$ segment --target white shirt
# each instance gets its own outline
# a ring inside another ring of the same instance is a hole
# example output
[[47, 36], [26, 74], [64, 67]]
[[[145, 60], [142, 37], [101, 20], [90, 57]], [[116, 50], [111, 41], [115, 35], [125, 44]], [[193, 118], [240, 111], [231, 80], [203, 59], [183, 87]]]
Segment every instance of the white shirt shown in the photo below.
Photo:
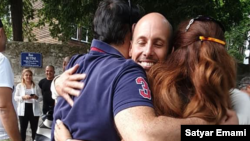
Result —
[[[14, 78], [10, 63], [8, 59], [0, 52], [0, 87], [8, 87], [12, 89], [14, 88]], [[4, 128], [3, 127], [1, 120], [0, 121], [0, 140], [7, 139], [9, 139], [9, 137], [6, 132]], [[13, 96], [14, 92], [13, 90], [12, 97], [12, 101], [15, 108], [15, 102], [13, 100], [14, 94]]]
[[[16, 87], [15, 95], [14, 98], [18, 105], [17, 108], [17, 115], [20, 116], [24, 116], [25, 112], [25, 104], [27, 100], [23, 100], [22, 96], [24, 96], [26, 91], [26, 86], [21, 83], [19, 83]], [[34, 116], [40, 116], [42, 114], [39, 102], [43, 100], [42, 93], [41, 95], [41, 90], [39, 86], [35, 85], [34, 88], [31, 88], [32, 93], [36, 95], [37, 97], [38, 95], [38, 99], [37, 100], [33, 99], [29, 100], [33, 105], [33, 112]]]
[[[35, 94], [34, 93], [34, 91], [33, 93], [34, 89], [25, 89], [25, 95]], [[25, 100], [25, 103], [33, 103], [33, 100], [35, 99], [28, 99], [30, 100]]]
[[239, 120], [239, 124], [242, 125], [250, 124], [250, 99], [249, 95], [244, 92], [237, 89], [233, 89], [231, 92], [231, 96], [230, 96], [233, 108], [236, 112]]

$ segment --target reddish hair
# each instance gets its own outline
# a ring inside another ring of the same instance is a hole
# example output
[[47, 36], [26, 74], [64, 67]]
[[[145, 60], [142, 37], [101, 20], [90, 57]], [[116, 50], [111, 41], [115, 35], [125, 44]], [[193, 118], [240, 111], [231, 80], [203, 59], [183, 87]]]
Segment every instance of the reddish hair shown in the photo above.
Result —
[[195, 21], [185, 33], [185, 29], [189, 22], [189, 20], [180, 24], [175, 34], [173, 43], [174, 47], [174, 51], [169, 56], [165, 63], [154, 65], [150, 70], [148, 74], [150, 83], [154, 97], [154, 104], [157, 115], [163, 115], [181, 118], [194, 117], [202, 118], [204, 120], [218, 124], [224, 115], [226, 115], [226, 109], [230, 107], [230, 98], [229, 93], [230, 89], [235, 87], [236, 77], [236, 64], [234, 60], [227, 52], [224, 46], [218, 43], [209, 41], [200, 41], [198, 36], [213, 37], [225, 41], [224, 33], [218, 24], [212, 21]]

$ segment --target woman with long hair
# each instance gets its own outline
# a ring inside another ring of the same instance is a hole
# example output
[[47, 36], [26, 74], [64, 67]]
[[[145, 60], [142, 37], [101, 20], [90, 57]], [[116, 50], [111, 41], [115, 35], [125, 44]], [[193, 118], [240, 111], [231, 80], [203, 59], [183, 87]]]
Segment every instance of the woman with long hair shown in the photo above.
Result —
[[173, 42], [173, 51], [166, 61], [165, 63], [154, 65], [149, 72], [149, 79], [154, 98], [153, 99], [157, 115], [163, 115], [182, 118], [193, 117], [197, 117], [213, 123], [217, 124], [221, 121], [222, 117], [226, 115], [226, 110], [231, 109], [230, 98], [230, 89], [235, 88], [236, 78], [236, 63], [232, 57], [227, 52], [225, 46], [224, 28], [219, 22], [209, 17], [203, 16], [199, 16], [196, 18], [190, 19], [181, 23], [176, 31]]
[[26, 131], [28, 126], [28, 122], [30, 122], [30, 125], [32, 133], [32, 137], [33, 141], [35, 139], [36, 131], [38, 126], [39, 116], [40, 116], [42, 112], [41, 111], [39, 102], [42, 101], [42, 97], [40, 88], [35, 84], [32, 77], [33, 77], [33, 74], [31, 70], [29, 69], [24, 69], [22, 73], [21, 82], [16, 87], [15, 97], [14, 98], [16, 102], [17, 100], [18, 105], [17, 109], [17, 113], [19, 117], [21, 134], [22, 140], [25, 141], [26, 137]]

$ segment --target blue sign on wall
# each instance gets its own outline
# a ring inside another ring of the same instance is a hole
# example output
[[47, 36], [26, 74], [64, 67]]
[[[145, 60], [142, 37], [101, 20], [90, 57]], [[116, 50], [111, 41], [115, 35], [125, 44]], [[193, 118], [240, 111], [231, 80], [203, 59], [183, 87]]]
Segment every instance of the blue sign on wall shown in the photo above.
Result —
[[23, 52], [22, 54], [21, 52], [21, 66], [24, 67], [42, 67], [42, 57], [41, 53], [33, 53], [29, 52], [27, 53]]

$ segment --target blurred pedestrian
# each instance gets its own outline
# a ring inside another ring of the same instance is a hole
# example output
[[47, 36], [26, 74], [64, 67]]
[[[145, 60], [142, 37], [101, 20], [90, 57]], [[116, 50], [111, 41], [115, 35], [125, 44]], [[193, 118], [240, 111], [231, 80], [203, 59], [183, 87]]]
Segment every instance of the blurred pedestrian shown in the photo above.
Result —
[[50, 65], [49, 65], [47, 66], [46, 66], [45, 70], [46, 78], [43, 79], [39, 81], [39, 87], [40, 87], [42, 91], [43, 101], [43, 106], [42, 110], [44, 115], [46, 115], [48, 111], [53, 111], [55, 103], [54, 99], [52, 99], [52, 96], [50, 88], [52, 80], [53, 80], [55, 76], [54, 77], [55, 72], [54, 70], [54, 66]]
[[65, 69], [70, 60], [71, 57], [68, 56], [64, 58], [63, 63], [63, 71], [65, 71]]
[[240, 82], [239, 81], [239, 85], [238, 88], [242, 91], [246, 93], [250, 96], [250, 77], [246, 77], [242, 78]]

